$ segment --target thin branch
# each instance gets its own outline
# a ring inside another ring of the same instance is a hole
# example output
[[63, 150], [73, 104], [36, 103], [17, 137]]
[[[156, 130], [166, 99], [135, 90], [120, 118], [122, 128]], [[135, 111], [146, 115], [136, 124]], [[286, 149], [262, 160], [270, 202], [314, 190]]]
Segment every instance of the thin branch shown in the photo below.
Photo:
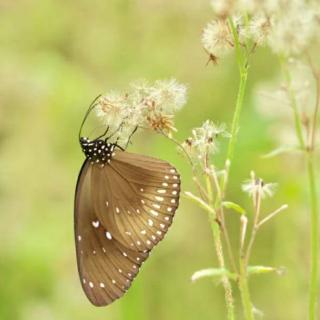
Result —
[[213, 208], [200, 198], [192, 194], [191, 192], [187, 191], [184, 194], [186, 197], [192, 200], [197, 203], [204, 209], [208, 212], [209, 212], [215, 215], [216, 217], [216, 212]]
[[315, 146], [316, 132], [317, 125], [317, 121], [320, 105], [320, 75], [310, 56], [311, 55], [307, 55], [309, 64], [314, 78], [316, 82], [316, 98], [315, 105], [312, 122], [311, 127], [311, 134], [310, 141], [309, 145], [311, 150], [313, 150]]
[[282, 206], [273, 212], [268, 215], [258, 223], [257, 228], [259, 228], [264, 224], [281, 212], [288, 208], [288, 205], [286, 204]]

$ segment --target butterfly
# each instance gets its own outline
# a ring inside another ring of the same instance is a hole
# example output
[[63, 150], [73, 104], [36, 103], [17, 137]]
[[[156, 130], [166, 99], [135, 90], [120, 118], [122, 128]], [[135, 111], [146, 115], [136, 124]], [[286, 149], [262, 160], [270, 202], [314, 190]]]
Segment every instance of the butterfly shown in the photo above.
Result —
[[80, 127], [79, 140], [85, 159], [79, 174], [75, 194], [74, 223], [76, 252], [78, 271], [83, 290], [91, 303], [96, 306], [105, 306], [124, 295], [130, 287], [142, 264], [148, 257], [152, 249], [163, 239], [171, 224], [175, 213], [179, 205], [180, 183], [180, 177], [176, 169], [167, 162], [147, 156], [127, 152], [124, 148], [107, 136], [108, 128], [104, 134], [93, 139], [81, 136], [81, 130], [89, 114], [97, 103], [97, 98], [89, 108]]

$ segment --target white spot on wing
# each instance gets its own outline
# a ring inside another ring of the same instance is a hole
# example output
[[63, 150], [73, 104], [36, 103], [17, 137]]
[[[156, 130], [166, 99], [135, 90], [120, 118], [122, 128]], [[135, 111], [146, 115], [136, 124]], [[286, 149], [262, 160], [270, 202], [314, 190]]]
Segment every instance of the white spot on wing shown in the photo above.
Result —
[[106, 233], [106, 237], [110, 240], [112, 239], [112, 237], [111, 233], [107, 231]]
[[100, 223], [99, 223], [98, 219], [97, 221], [92, 221], [92, 224], [94, 228], [98, 228]]
[[149, 226], [153, 226], [153, 220], [149, 219], [148, 218], [148, 222]]
[[94, 285], [90, 280], [89, 285], [92, 289], [94, 286]]
[[101, 288], [105, 288], [105, 284], [101, 282], [100, 285]]
[[152, 215], [157, 216], [159, 215], [157, 211], [151, 209], [150, 212]]

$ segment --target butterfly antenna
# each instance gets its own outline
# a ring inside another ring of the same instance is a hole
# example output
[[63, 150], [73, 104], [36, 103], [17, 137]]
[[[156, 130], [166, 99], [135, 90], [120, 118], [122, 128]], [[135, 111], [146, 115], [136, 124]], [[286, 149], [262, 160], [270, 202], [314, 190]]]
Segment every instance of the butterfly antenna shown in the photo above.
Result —
[[97, 104], [96, 105], [97, 100], [101, 97], [101, 94], [99, 95], [93, 100], [88, 109], [81, 124], [79, 131], [79, 140], [80, 140], [82, 129], [84, 125], [84, 124], [88, 117], [90, 113], [94, 108]]
[[128, 139], [126, 144], [125, 148], [126, 150], [128, 146], [131, 141], [131, 138], [137, 130], [138, 128], [138, 126], [135, 127], [135, 128], [131, 133]]

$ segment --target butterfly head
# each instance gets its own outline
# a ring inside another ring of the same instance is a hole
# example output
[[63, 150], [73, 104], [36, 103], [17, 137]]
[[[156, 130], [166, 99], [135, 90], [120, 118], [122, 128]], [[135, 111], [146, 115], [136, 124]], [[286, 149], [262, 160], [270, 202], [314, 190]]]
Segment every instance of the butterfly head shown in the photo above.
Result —
[[85, 154], [86, 158], [90, 160], [92, 164], [96, 163], [97, 164], [102, 164], [100, 165], [108, 164], [110, 163], [113, 156], [115, 156], [115, 149], [116, 145], [111, 143], [109, 143], [101, 139], [90, 140], [89, 138], [85, 137], [81, 137], [80, 139], [80, 143], [82, 150]]

